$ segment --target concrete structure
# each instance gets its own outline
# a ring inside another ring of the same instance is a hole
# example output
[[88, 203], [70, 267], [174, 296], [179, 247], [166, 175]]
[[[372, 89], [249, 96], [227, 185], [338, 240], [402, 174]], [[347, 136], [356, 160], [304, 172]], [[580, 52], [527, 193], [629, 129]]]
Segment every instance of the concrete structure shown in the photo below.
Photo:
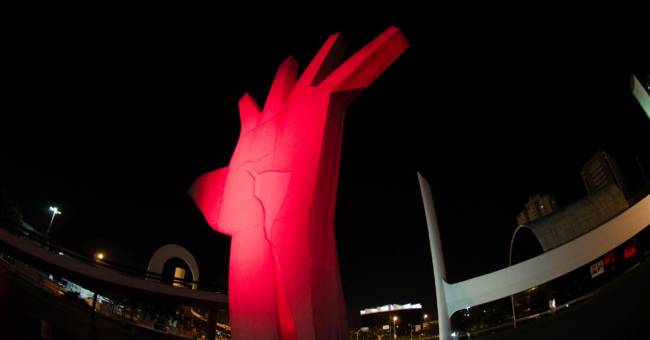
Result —
[[394, 304], [386, 305], [373, 308], [366, 308], [360, 311], [360, 321], [361, 327], [360, 331], [376, 335], [380, 334], [401, 335], [416, 335], [423, 330], [423, 323], [430, 321], [424, 315], [421, 304], [417, 303], [413, 304], [409, 303], [404, 305]]
[[[648, 94], [650, 91], [650, 80], [647, 80], [646, 89], [642, 85], [637, 78], [632, 75], [631, 78], [631, 82], [632, 92], [635, 97], [649, 118], [650, 118], [650, 95]], [[650, 78], [650, 76], [647, 77]]]
[[215, 230], [232, 236], [229, 275], [229, 305], [233, 339], [276, 340], [344, 339], [348, 337], [344, 298], [341, 287], [333, 226], [336, 200], [345, 108], [360, 92], [374, 82], [408, 47], [408, 42], [399, 29], [392, 26], [339, 66], [343, 53], [341, 40], [338, 34], [331, 36], [298, 79], [296, 61], [290, 56], [279, 67], [263, 108], [247, 93], [239, 101], [241, 128], [239, 139], [228, 166], [200, 176], [191, 187], [190, 193], [209, 225]]
[[590, 298], [564, 309], [561, 313], [552, 313], [540, 319], [512, 329], [479, 338], [483, 340], [546, 340], [605, 339], [648, 339], [648, 307], [650, 303], [650, 261], [645, 260], [632, 270], [628, 271], [611, 281]]
[[626, 185], [620, 169], [615, 159], [610, 155], [604, 151], [601, 150], [591, 157], [583, 166], [581, 172], [582, 178], [588, 193], [594, 193], [612, 184], [618, 186], [627, 197]]
[[[570, 241], [594, 229], [620, 213], [630, 207], [622, 192], [616, 185], [611, 184], [596, 193], [587, 196], [551, 215], [528, 224], [521, 224], [512, 235], [510, 255], [512, 260], [513, 248], [517, 247], [517, 238], [523, 232], [530, 231], [539, 243], [541, 252], [546, 252]], [[512, 263], [520, 262], [513, 259]]]
[[360, 311], [360, 315], [367, 315], [377, 313], [404, 310], [410, 310], [415, 309], [420, 310], [422, 309], [422, 305], [418, 303], [414, 304], [409, 303], [403, 305], [395, 304], [385, 305], [373, 308], [366, 308]]
[[179, 289], [156, 282], [139, 278], [89, 263], [79, 261], [75, 259], [52, 252], [26, 239], [19, 237], [4, 229], [0, 229], [0, 244], [6, 252], [33, 265], [41, 267], [48, 272], [63, 277], [69, 278], [86, 287], [116, 292], [142, 293], [151, 296], [159, 295], [171, 300], [192, 304], [227, 304], [227, 294], [199, 290]]
[[556, 202], [554, 196], [547, 194], [543, 194], [541, 195], [537, 195], [529, 199], [529, 201], [525, 204], [525, 208], [517, 217], [517, 221], [518, 225], [527, 224], [540, 218], [551, 214], [558, 210], [558, 207]]
[[501, 270], [453, 284], [447, 283], [444, 260], [435, 209], [430, 187], [425, 178], [418, 174], [429, 234], [432, 257], [440, 333], [440, 338], [446, 340], [451, 339], [450, 318], [453, 313], [461, 309], [500, 299], [539, 285], [577, 269], [622, 244], [650, 225], [650, 196], [648, 196], [598, 227], [541, 255]]
[[[26, 230], [0, 228], [0, 302], [1, 330], [10, 331], [0, 333], [14, 340], [13, 331], [20, 333], [14, 338], [37, 338], [28, 335], [35, 325], [22, 323], [24, 316], [46, 321], [55, 331], [56, 339], [149, 339], [154, 338], [179, 339], [175, 336], [167, 336], [160, 333], [156, 336], [142, 336], [144, 328], [151, 329], [151, 324], [136, 322], [146, 328], [138, 327], [131, 318], [132, 314], [127, 316], [119, 311], [121, 321], [131, 320], [129, 324], [115, 324], [116, 319], [110, 320], [100, 315], [102, 295], [119, 296], [113, 302], [113, 306], [124, 303], [123, 298], [131, 302], [137, 301], [165, 307], [159, 310], [163, 313], [169, 306], [176, 305], [194, 306], [207, 311], [209, 321], [205, 330], [209, 338], [214, 338], [218, 314], [227, 308], [227, 295], [219, 292], [176, 288], [159, 282], [144, 279], [144, 271], [92, 259], [62, 248]], [[86, 297], [95, 296], [88, 301], [64, 298], [59, 286], [62, 280], [66, 282], [66, 292], [83, 292]], [[75, 288], [70, 289], [70, 279], [75, 283]], [[159, 318], [150, 312], [151, 320]], [[116, 317], [115, 309], [110, 313]], [[13, 287], [2, 286], [6, 283]]]
[[[192, 277], [193, 284], [192, 285], [192, 289], [197, 289], [197, 283], [199, 280], [200, 274], [198, 265], [194, 257], [187, 249], [175, 244], [169, 244], [159, 248], [159, 249], [155, 251], [150, 260], [147, 271], [153, 273], [162, 275], [165, 263], [172, 258], [178, 258], [184, 261], [189, 266]], [[182, 268], [175, 268], [175, 279], [178, 273], [179, 279], [181, 275], [177, 269], [182, 269]], [[185, 272], [183, 268], [182, 277], [184, 278]]]

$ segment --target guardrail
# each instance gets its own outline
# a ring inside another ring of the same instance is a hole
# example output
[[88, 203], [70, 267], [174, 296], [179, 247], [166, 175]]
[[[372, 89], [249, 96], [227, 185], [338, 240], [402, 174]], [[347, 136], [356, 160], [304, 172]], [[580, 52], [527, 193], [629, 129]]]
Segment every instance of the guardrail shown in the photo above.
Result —
[[[43, 248], [62, 256], [68, 257], [84, 263], [113, 270], [131, 276], [148, 280], [163, 281], [163, 275], [159, 273], [151, 272], [126, 265], [103, 259], [102, 260], [67, 249], [54, 243], [45, 235], [37, 231], [28, 229], [23, 226], [14, 224], [0, 226], [14, 234], [29, 240]], [[203, 281], [195, 281], [188, 279], [183, 279], [172, 277], [169, 282], [171, 284], [177, 284], [188, 288], [196, 285], [201, 290], [221, 293], [225, 294], [226, 290], [224, 287]]]

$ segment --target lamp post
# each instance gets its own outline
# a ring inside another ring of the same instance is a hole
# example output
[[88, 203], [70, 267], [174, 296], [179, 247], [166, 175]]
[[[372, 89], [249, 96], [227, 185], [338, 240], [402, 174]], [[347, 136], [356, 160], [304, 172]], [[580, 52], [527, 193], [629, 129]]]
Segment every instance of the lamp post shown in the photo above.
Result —
[[53, 223], [55, 216], [58, 215], [62, 214], [62, 213], [57, 207], [51, 206], [50, 205], [49, 209], [52, 213], [52, 215], [51, 220], [46, 233], [49, 237], [49, 233]]
[[396, 317], [395, 315], [393, 318], [393, 338], [395, 339], [397, 338], [396, 333], [396, 322], [398, 319], [397, 315]]
[[423, 320], [421, 330], [421, 334], [424, 334], [425, 332], [425, 326], [428, 318], [428, 314], [424, 314], [423, 316]]

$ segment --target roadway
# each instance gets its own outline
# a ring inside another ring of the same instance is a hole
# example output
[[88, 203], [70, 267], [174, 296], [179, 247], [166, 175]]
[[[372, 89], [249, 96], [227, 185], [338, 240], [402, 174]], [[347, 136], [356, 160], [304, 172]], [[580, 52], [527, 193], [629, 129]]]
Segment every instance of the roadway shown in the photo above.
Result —
[[593, 297], [535, 321], [530, 322], [517, 328], [480, 338], [490, 340], [533, 339], [650, 339], [650, 331], [647, 326], [650, 319], [650, 260], [646, 260], [613, 280], [594, 294]]

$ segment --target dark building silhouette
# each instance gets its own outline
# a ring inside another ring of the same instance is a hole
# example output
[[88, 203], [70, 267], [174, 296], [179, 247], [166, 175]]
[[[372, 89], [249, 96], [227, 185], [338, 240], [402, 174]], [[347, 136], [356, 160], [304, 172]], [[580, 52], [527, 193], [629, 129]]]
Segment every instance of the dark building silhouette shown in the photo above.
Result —
[[629, 204], [618, 186], [611, 184], [593, 194], [588, 195], [564, 207], [553, 214], [524, 225], [516, 230], [512, 245], [512, 263], [515, 264], [536, 256], [560, 246], [596, 228], [628, 208]]
[[558, 206], [555, 199], [553, 195], [545, 194], [537, 195], [529, 199], [529, 201], [525, 204], [525, 208], [517, 217], [517, 221], [518, 225], [528, 224], [540, 218], [551, 214], [558, 210]]
[[604, 151], [601, 150], [589, 159], [582, 167], [581, 175], [586, 188], [589, 194], [599, 191], [611, 184], [613, 184], [620, 188], [627, 198], [627, 192], [626, 185], [617, 162], [613, 157]]

